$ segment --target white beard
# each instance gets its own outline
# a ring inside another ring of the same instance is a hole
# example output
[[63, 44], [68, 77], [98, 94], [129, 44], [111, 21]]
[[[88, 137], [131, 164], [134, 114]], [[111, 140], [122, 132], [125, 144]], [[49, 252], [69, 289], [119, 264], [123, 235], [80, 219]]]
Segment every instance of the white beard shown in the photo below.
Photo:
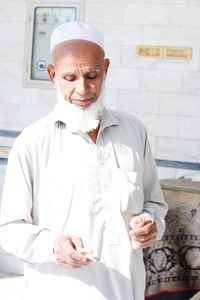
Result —
[[58, 103], [56, 105], [55, 110], [60, 121], [63, 121], [66, 125], [69, 130], [73, 132], [85, 132], [83, 133], [89, 132], [97, 128], [98, 127], [100, 122], [103, 115], [104, 106], [103, 103], [103, 85], [102, 87], [102, 91], [100, 95], [96, 101], [88, 106], [87, 108], [82, 108], [74, 104], [67, 102], [64, 98], [61, 92], [58, 82], [56, 82], [57, 92], [57, 99]]

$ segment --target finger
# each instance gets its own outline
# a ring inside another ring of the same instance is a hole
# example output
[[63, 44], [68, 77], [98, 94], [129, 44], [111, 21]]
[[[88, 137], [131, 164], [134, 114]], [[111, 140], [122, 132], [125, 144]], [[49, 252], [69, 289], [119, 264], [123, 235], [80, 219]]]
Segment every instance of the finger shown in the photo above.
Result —
[[63, 255], [57, 255], [56, 258], [56, 263], [59, 265], [66, 264], [66, 268], [67, 266], [74, 267], [81, 267], [86, 265], [89, 264], [89, 260], [88, 262], [87, 258], [83, 258], [83, 260], [82, 261], [73, 259], [72, 257], [68, 256], [67, 258], [62, 256]]
[[72, 258], [68, 258], [66, 262], [68, 264], [74, 267], [81, 267], [86, 265], [89, 263], [86, 258], [84, 261], [77, 260]]
[[70, 250], [70, 253], [68, 252], [68, 256], [69, 256], [75, 260], [86, 263], [87, 261], [87, 259], [84, 254], [86, 253], [80, 251], [80, 249], [84, 249], [82, 240], [79, 238], [75, 236], [70, 236], [69, 242], [70, 242], [71, 247], [68, 248], [68, 251]]
[[130, 227], [134, 229], [142, 227], [145, 223], [145, 220], [143, 216], [139, 215], [140, 216], [136, 216], [132, 217], [129, 224], [130, 224]]
[[139, 248], [144, 249], [148, 247], [151, 247], [155, 242], [155, 238], [154, 240], [150, 240], [143, 242], [136, 241], [138, 242], [134, 241], [136, 242], [134, 242]]
[[155, 221], [153, 224], [152, 222], [147, 224], [141, 228], [135, 229], [130, 230], [130, 234], [132, 234], [136, 236], [144, 235], [148, 235], [150, 233], [154, 231], [156, 232], [157, 231], [157, 227]]
[[82, 239], [78, 237], [74, 236], [70, 236], [70, 238], [73, 243], [75, 249], [78, 248], [83, 248], [84, 247]]
[[144, 243], [152, 240], [152, 241], [156, 240], [157, 233], [156, 231], [152, 231], [151, 233], [143, 235], [140, 235], [130, 234], [130, 239], [134, 241], [135, 242]]
[[66, 236], [65, 238], [61, 240], [60, 247], [59, 251], [60, 249], [59, 256], [61, 256], [65, 262], [66, 259], [67, 261], [67, 259], [72, 257], [72, 252], [73, 254], [74, 248], [72, 241], [71, 243], [70, 237]]
[[149, 236], [142, 236], [135, 239], [135, 241], [140, 243], [142, 244], [153, 243], [156, 239], [156, 234], [152, 234]]
[[73, 242], [71, 241], [71, 237], [69, 236], [60, 236], [56, 241], [54, 248], [54, 253], [56, 260], [58, 263], [59, 264], [63, 262], [69, 263], [71, 266], [71, 259], [73, 259], [79, 261], [78, 266], [87, 264], [87, 259], [82, 255], [78, 253], [77, 252], [74, 248], [75, 247]]

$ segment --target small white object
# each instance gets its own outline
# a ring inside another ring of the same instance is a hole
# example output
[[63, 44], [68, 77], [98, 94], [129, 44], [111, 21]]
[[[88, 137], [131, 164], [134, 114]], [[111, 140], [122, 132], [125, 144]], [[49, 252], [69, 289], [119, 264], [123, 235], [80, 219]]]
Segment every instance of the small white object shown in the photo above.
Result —
[[94, 252], [92, 250], [88, 248], [86, 248], [82, 247], [84, 248], [79, 247], [81, 248], [76, 248], [77, 252], [83, 255], [90, 260], [94, 262], [98, 262], [100, 260], [97, 256], [96, 258], [92, 253]]
[[102, 48], [104, 48], [104, 40], [103, 36], [98, 29], [97, 29], [93, 26], [87, 23], [81, 22], [76, 22], [72, 21], [74, 22], [68, 22], [60, 25], [56, 27], [53, 31], [51, 35], [50, 47], [50, 51], [51, 51], [59, 44], [65, 41], [78, 40], [85, 40], [91, 42], [92, 42], [98, 45]]
[[87, 255], [92, 253], [92, 250], [88, 248], [81, 247], [77, 247], [76, 249], [78, 253], [82, 254], [83, 255]]

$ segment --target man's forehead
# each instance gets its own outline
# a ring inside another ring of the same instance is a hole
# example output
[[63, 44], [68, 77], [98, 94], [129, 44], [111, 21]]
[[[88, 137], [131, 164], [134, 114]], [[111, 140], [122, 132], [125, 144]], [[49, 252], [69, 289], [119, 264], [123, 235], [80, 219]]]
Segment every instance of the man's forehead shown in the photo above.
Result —
[[67, 41], [69, 42], [64, 42], [55, 48], [53, 53], [54, 55], [53, 57], [55, 62], [59, 64], [74, 65], [82, 64], [83, 65], [89, 65], [94, 64], [98, 65], [103, 64], [104, 58], [104, 52], [99, 46], [89, 42], [85, 41]]
[[102, 67], [104, 67], [100, 64], [95, 64], [91, 63], [87, 62], [89, 63], [81, 63], [83, 64], [74, 63], [66, 65], [64, 69], [66, 70], [66, 73], [72, 73], [77, 72], [81, 70], [81, 71], [86, 72], [98, 71], [102, 70]]

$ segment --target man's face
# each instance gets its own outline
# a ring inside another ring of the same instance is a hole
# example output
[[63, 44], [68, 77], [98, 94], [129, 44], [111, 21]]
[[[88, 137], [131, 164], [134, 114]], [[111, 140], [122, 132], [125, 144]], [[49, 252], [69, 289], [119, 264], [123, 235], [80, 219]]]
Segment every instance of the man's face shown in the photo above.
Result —
[[54, 66], [50, 65], [48, 66], [48, 70], [51, 80], [55, 85], [55, 78], [59, 85], [61, 93], [65, 100], [65, 101], [76, 105], [84, 109], [97, 100], [100, 94], [103, 80], [109, 64], [109, 61], [104, 59], [104, 53], [102, 49], [98, 46], [93, 43], [88, 42], [84, 41], [76, 40], [77, 41], [64, 42], [59, 45], [55, 49], [53, 54], [54, 62]]

